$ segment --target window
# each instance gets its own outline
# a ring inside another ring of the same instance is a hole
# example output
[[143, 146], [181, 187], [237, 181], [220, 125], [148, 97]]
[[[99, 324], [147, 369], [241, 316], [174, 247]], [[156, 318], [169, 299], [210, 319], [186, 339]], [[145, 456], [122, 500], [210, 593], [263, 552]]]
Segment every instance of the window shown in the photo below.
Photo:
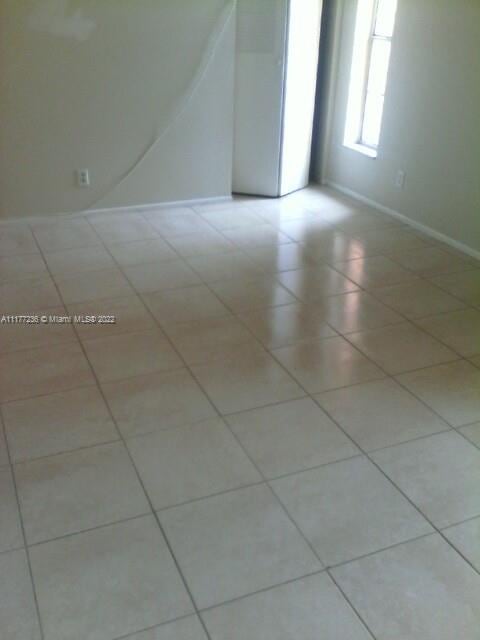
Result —
[[358, 4], [353, 55], [344, 143], [345, 145], [360, 151], [372, 157], [376, 157], [380, 136], [386, 87], [397, 4], [397, 0], [358, 0]]

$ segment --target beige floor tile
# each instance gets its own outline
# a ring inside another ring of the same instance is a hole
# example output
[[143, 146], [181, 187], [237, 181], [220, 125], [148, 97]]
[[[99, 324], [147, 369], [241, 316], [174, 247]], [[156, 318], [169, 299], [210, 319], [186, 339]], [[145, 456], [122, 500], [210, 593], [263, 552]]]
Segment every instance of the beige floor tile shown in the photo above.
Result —
[[325, 322], [316, 315], [308, 306], [300, 304], [287, 305], [267, 308], [240, 314], [240, 319], [263, 344], [269, 348], [277, 348], [316, 338], [336, 336], [336, 332]]
[[235, 251], [233, 252], [199, 257], [188, 260], [189, 265], [196, 271], [204, 282], [209, 283], [213, 283], [224, 280], [237, 279], [255, 279], [264, 275], [261, 269], [246, 255], [243, 252]]
[[7, 354], [0, 357], [0, 401], [3, 402], [47, 394], [89, 385], [94, 383], [94, 377], [79, 345], [74, 343], [20, 351]]
[[464, 308], [465, 306], [459, 299], [451, 296], [437, 287], [428, 282], [419, 280], [411, 283], [402, 284], [376, 289], [375, 288], [374, 295], [385, 304], [389, 306], [396, 311], [411, 319], [419, 318], [437, 313], [448, 312]]
[[340, 294], [358, 290], [358, 286], [340, 274], [329, 267], [325, 266], [320, 266], [313, 269], [305, 269], [280, 273], [277, 277], [282, 284], [299, 299], [304, 302], [316, 302], [328, 295]]
[[33, 544], [145, 514], [149, 512], [149, 505], [124, 445], [118, 442], [98, 446], [17, 464], [14, 468], [27, 542]]
[[292, 242], [291, 238], [281, 232], [270, 224], [248, 226], [222, 231], [226, 238], [242, 249], [250, 249], [255, 247], [270, 246], [276, 246], [284, 244], [288, 244]]
[[232, 314], [219, 299], [204, 285], [176, 290], [166, 291], [144, 295], [144, 300], [153, 314], [162, 326], [166, 326], [181, 322], [197, 322], [208, 319]]
[[309, 640], [315, 638], [326, 640], [371, 640], [371, 636], [327, 574], [318, 574], [274, 588], [210, 610], [202, 614], [209, 632], [214, 640], [244, 640], [248, 638], [260, 638], [264, 640]]
[[245, 207], [243, 208], [232, 208], [215, 211], [203, 211], [201, 215], [203, 219], [217, 229], [221, 231], [247, 226], [256, 225], [264, 225], [265, 221], [253, 211]]
[[296, 242], [300, 242], [306, 245], [311, 245], [319, 243], [328, 242], [333, 243], [335, 238], [339, 238], [342, 234], [332, 227], [330, 223], [316, 216], [309, 216], [308, 218], [289, 220], [283, 221], [277, 225], [282, 232]]
[[436, 277], [432, 279], [435, 284], [458, 298], [469, 304], [480, 306], [480, 270], [476, 269], [467, 272], [447, 275]]
[[111, 419], [107, 408], [97, 388], [93, 386], [5, 404], [2, 408], [12, 461], [17, 462], [64, 452], [75, 449], [113, 441], [120, 438]]
[[121, 267], [129, 267], [152, 262], [167, 262], [173, 260], [178, 260], [178, 254], [160, 237], [147, 239], [124, 243], [114, 244], [109, 245], [108, 250], [116, 261]]
[[24, 543], [13, 480], [11, 470], [7, 467], [0, 469], [0, 553], [18, 548], [23, 547]]
[[459, 359], [457, 354], [420, 329], [409, 323], [405, 323], [351, 334], [347, 337], [356, 347], [388, 373], [393, 375]]
[[181, 360], [161, 331], [157, 330], [148, 332], [124, 334], [84, 341], [85, 350], [94, 370], [100, 381], [107, 382], [162, 371], [172, 370], [183, 366]]
[[103, 246], [90, 246], [46, 253], [44, 255], [47, 264], [52, 274], [61, 277], [62, 275], [70, 272], [75, 273], [107, 269], [112, 269], [116, 266], [111, 256]]
[[353, 214], [335, 222], [335, 227], [346, 233], [353, 235], [359, 232], [363, 232], [371, 230], [385, 229], [404, 226], [404, 224], [399, 220], [382, 213], [369, 210], [359, 211]]
[[416, 438], [448, 430], [449, 426], [412, 395], [391, 379], [386, 379], [327, 392], [315, 397], [317, 401], [362, 449], [369, 451], [401, 443]]
[[49, 276], [45, 277], [20, 280], [4, 283], [0, 285], [0, 315], [32, 314], [39, 309], [45, 309], [62, 306], [62, 302], [59, 296], [53, 280]]
[[402, 322], [403, 318], [398, 314], [381, 303], [368, 293], [363, 291], [359, 291], [341, 295], [329, 296], [320, 302], [311, 305], [312, 312], [316, 317], [324, 320], [339, 332], [346, 334], [358, 331], [377, 328]]
[[406, 269], [385, 256], [375, 256], [362, 259], [357, 259], [344, 262], [339, 262], [334, 264], [335, 269], [344, 275], [358, 285], [366, 289], [385, 286], [415, 280], [416, 276]]
[[0, 618], [2, 626], [2, 640], [41, 640], [42, 636], [36, 610], [31, 580], [25, 551], [21, 550], [0, 554], [0, 574], [2, 578], [0, 582]]
[[193, 612], [193, 608], [164, 540], [152, 516], [147, 516], [36, 546], [31, 549], [32, 566], [45, 635], [50, 640], [74, 640], [90, 638], [97, 640], [110, 640]]
[[[156, 323], [140, 298], [132, 295], [126, 297], [85, 302], [74, 304], [68, 306], [69, 313], [73, 316], [85, 317], [83, 322], [75, 322], [76, 331], [81, 339], [97, 338], [122, 334], [152, 330], [157, 328]], [[97, 322], [89, 322], [86, 316], [93, 316], [97, 317]], [[113, 315], [114, 322], [109, 322]]]
[[278, 228], [284, 223], [295, 220], [308, 220], [313, 221], [316, 216], [302, 205], [290, 205], [283, 201], [280, 200], [275, 203], [263, 202], [258, 206], [256, 208], [256, 213], [266, 222]]
[[480, 572], [480, 518], [476, 518], [443, 530], [443, 533], [459, 552], [472, 563], [475, 568]]
[[45, 323], [41, 321], [30, 324], [24, 323], [10, 323], [2, 324], [0, 329], [1, 333], [0, 349], [0, 353], [7, 353], [24, 349], [30, 349], [50, 345], [52, 346], [72, 342], [76, 342], [77, 338], [71, 324], [67, 322], [63, 323], [54, 321], [53, 318], [67, 317], [67, 313], [64, 307], [54, 307], [49, 309], [36, 310], [33, 315], [41, 318], [46, 315], [47, 320]]
[[0, 257], [0, 284], [8, 282], [48, 276], [48, 272], [44, 260], [40, 254], [31, 253], [33, 254], [16, 255]]
[[211, 284], [211, 288], [218, 297], [233, 311], [239, 313], [245, 311], [288, 304], [292, 303], [297, 301], [294, 296], [276, 281], [271, 277], [265, 276], [247, 280], [228, 280]]
[[363, 456], [329, 465], [276, 480], [271, 483], [273, 489], [301, 530], [310, 542], [322, 561], [327, 566], [345, 562], [433, 531], [433, 529], [411, 504], [402, 496], [373, 464]]
[[132, 455], [136, 467], [155, 509], [161, 509], [251, 484], [259, 482], [263, 479], [221, 419], [217, 418], [212, 420], [127, 440], [127, 445]]
[[82, 247], [86, 247], [101, 244], [97, 235], [87, 220], [80, 218], [69, 220], [61, 220], [57, 222], [44, 222], [33, 224], [33, 231], [36, 239], [40, 247], [43, 252], [52, 252]]
[[125, 214], [120, 212], [111, 216], [99, 217], [92, 217], [90, 220], [95, 230], [105, 244], [109, 245], [119, 243], [141, 240], [158, 237], [158, 232], [139, 214]]
[[426, 248], [396, 252], [392, 254], [392, 258], [398, 263], [413, 272], [424, 277], [433, 277], [440, 274], [460, 272], [474, 268], [474, 264], [469, 257], [464, 258], [437, 247], [424, 247]]
[[197, 233], [192, 233], [168, 238], [169, 242], [178, 254], [186, 258], [197, 258], [203, 256], [208, 256], [221, 255], [239, 250], [236, 246], [219, 232], [210, 227]]
[[305, 245], [312, 257], [318, 261], [330, 264], [332, 266], [338, 262], [362, 258], [366, 254], [366, 250], [362, 242], [357, 239], [338, 232], [334, 232], [325, 238], [321, 236], [317, 238], [308, 236], [304, 241]]
[[116, 269], [82, 273], [56, 278], [57, 284], [64, 301], [66, 305], [133, 295], [134, 291], [121, 271]]
[[131, 284], [138, 292], [146, 294], [168, 289], [173, 289], [191, 286], [202, 283], [200, 277], [182, 260], [177, 261], [163, 262], [151, 262], [147, 264], [138, 265], [124, 268], [123, 271]]
[[291, 243], [272, 247], [250, 248], [245, 248], [247, 254], [264, 272], [271, 273], [307, 268], [316, 266], [316, 262], [305, 247], [297, 243]]
[[476, 516], [480, 515], [480, 450], [453, 431], [418, 440], [374, 453], [372, 458], [392, 480], [420, 509], [437, 527], [442, 528]]
[[34, 253], [40, 253], [32, 233], [26, 224], [20, 224], [2, 225], [0, 228], [0, 257], [24, 255]]
[[211, 231], [212, 228], [196, 213], [192, 209], [188, 208], [180, 207], [176, 208], [159, 209], [155, 211], [147, 212], [143, 214], [150, 224], [164, 237], [169, 239], [178, 236]]
[[190, 616], [171, 623], [167, 623], [163, 625], [129, 636], [124, 640], [207, 640], [207, 636], [197, 616]]
[[399, 381], [453, 426], [457, 427], [470, 424], [480, 419], [480, 371], [471, 364], [464, 361], [460, 361], [405, 374], [399, 377]]
[[424, 247], [430, 244], [427, 242], [410, 229], [395, 229], [377, 229], [354, 231], [354, 236], [360, 240], [368, 252], [386, 252], [419, 248]]
[[286, 474], [304, 470], [359, 454], [358, 449], [311, 399], [307, 398], [236, 414], [228, 417], [227, 421], [242, 444], [263, 474], [268, 478], [274, 478]]
[[192, 367], [193, 373], [220, 412], [227, 414], [301, 397], [306, 394], [298, 385], [277, 363], [270, 355], [265, 352], [250, 349], [244, 353], [234, 358]]
[[172, 372], [151, 374], [103, 385], [106, 397], [120, 430], [125, 437], [131, 437], [202, 421], [217, 416], [216, 412], [203, 392], [188, 371], [184, 369]]
[[473, 309], [467, 309], [458, 311], [419, 319], [417, 323], [426, 331], [453, 349], [462, 356], [468, 357], [480, 354], [480, 312]]
[[385, 377], [381, 370], [356, 349], [341, 337], [305, 342], [295, 345], [274, 350], [274, 355], [291, 374], [310, 393], [316, 393]]
[[469, 440], [474, 444], [480, 448], [480, 421], [478, 423], [463, 427], [458, 430]]
[[246, 345], [256, 344], [253, 336], [240, 321], [232, 316], [202, 320], [195, 323], [178, 323], [166, 328], [166, 332], [176, 348], [184, 359], [190, 365], [200, 364], [230, 358], [237, 353], [241, 355]]
[[204, 608], [317, 571], [322, 567], [308, 546], [267, 486], [261, 485], [231, 492], [160, 512], [160, 519], [181, 568], [191, 589], [198, 608]]
[[480, 611], [477, 605], [480, 597], [480, 578], [438, 534], [407, 543], [333, 570], [334, 577], [356, 610], [379, 640], [386, 640], [390, 638], [407, 638], [411, 640], [450, 640], [459, 636], [464, 640], [477, 640], [480, 621]]

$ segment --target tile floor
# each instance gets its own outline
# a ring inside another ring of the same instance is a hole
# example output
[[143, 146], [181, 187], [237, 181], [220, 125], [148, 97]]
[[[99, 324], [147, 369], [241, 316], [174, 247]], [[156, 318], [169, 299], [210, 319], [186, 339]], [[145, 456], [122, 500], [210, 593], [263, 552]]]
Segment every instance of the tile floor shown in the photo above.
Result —
[[245, 198], [188, 208], [98, 213], [0, 225], [0, 315], [116, 316], [115, 324], [1, 324], [0, 329], [0, 635], [3, 640], [369, 640], [480, 640], [480, 264], [384, 215], [323, 189], [311, 188], [280, 200]]

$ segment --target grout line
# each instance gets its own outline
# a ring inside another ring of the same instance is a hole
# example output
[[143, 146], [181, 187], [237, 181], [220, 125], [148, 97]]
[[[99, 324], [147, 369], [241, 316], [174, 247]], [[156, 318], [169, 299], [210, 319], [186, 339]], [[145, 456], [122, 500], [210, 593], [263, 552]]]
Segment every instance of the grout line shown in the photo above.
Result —
[[370, 635], [372, 640], [376, 640], [377, 636], [375, 636], [372, 630], [368, 625], [357, 609], [353, 604], [345, 592], [335, 578], [330, 570], [327, 570], [327, 573], [339, 592], [343, 597], [350, 607], [351, 609]]

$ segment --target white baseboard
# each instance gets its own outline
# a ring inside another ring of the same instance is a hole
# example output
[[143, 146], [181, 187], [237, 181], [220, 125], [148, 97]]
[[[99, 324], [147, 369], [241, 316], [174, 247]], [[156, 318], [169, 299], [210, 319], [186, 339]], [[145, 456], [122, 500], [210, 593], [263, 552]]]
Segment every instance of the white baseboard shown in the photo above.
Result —
[[350, 189], [332, 181], [326, 180], [324, 184], [356, 200], [395, 218], [400, 220], [415, 229], [420, 231], [436, 240], [440, 241], [465, 254], [480, 261], [480, 252], [467, 245], [448, 236], [428, 226], [418, 222], [412, 219], [407, 216], [366, 197]]
[[91, 209], [87, 209], [76, 212], [69, 212], [32, 216], [24, 216], [12, 217], [0, 219], [0, 225], [5, 224], [11, 224], [20, 222], [29, 223], [34, 223], [63, 220], [98, 213], [120, 213], [179, 207], [192, 207], [200, 205], [228, 202], [232, 201], [232, 196], [218, 196], [212, 197], [174, 201], [118, 207], [110, 207]]

